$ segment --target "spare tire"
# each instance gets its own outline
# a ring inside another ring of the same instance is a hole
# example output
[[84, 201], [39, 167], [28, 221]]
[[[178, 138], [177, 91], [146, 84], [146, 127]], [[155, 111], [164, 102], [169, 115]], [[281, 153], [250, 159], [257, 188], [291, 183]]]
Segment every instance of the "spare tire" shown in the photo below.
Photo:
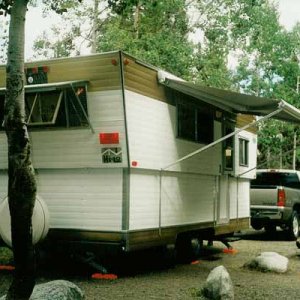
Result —
[[[37, 196], [36, 199], [32, 219], [32, 226], [33, 244], [37, 244], [37, 243], [45, 238], [48, 232], [49, 228], [49, 214], [48, 209], [46, 204], [41, 197]], [[0, 235], [4, 242], [10, 247], [12, 246], [11, 233], [11, 219], [10, 215], [8, 201], [7, 197], [0, 203]]]

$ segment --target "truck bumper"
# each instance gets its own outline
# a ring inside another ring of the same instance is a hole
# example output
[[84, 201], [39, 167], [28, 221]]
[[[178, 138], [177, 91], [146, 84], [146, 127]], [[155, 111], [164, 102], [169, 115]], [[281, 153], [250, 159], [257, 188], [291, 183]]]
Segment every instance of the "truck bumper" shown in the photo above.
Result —
[[265, 211], [259, 210], [251, 209], [251, 218], [254, 219], [259, 219], [264, 220], [262, 219], [277, 220], [281, 220], [283, 217], [283, 211], [275, 210], [263, 210]]
[[273, 223], [279, 225], [284, 224], [288, 222], [292, 211], [290, 208], [282, 207], [251, 207], [251, 223], [254, 222], [259, 222], [263, 224], [269, 223]]

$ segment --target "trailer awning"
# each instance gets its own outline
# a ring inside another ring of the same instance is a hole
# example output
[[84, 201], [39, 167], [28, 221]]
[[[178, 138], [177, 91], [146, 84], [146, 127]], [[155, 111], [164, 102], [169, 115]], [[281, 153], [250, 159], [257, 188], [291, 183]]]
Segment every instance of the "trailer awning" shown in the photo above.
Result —
[[265, 116], [280, 108], [282, 109], [272, 117], [281, 120], [300, 124], [300, 110], [283, 100], [278, 100], [248, 95], [230, 91], [205, 86], [197, 85], [193, 83], [169, 78], [159, 81], [170, 88], [188, 95], [226, 111], [259, 116]]

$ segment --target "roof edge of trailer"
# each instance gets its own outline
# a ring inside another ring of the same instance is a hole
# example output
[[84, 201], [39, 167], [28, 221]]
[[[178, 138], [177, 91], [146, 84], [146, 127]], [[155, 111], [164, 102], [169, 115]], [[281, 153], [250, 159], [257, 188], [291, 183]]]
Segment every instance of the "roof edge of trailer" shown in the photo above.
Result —
[[[67, 56], [54, 58], [31, 60], [25, 60], [25, 64], [39, 64], [46, 63], [50, 61], [62, 61], [68, 59], [73, 59], [89, 57], [97, 56], [102, 55], [117, 54], [120, 52], [121, 52], [125, 53], [121, 50], [113, 50], [111, 51], [102, 52], [98, 53], [94, 53], [84, 54], [76, 56]], [[6, 65], [7, 64], [4, 63], [0, 64], [0, 67], [5, 67]]]
[[274, 115], [273, 118], [283, 121], [300, 124], [300, 110], [283, 100], [273, 99], [244, 94], [228, 90], [224, 90], [193, 83], [168, 76], [168, 73], [161, 72], [163, 73], [158, 73], [158, 82], [171, 89], [172, 89], [193, 97], [199, 100], [214, 106], [225, 111], [244, 114], [248, 115], [265, 116], [281, 107], [281, 111]]
[[[48, 83], [38, 84], [26, 85], [24, 86], [25, 90], [25, 91], [32, 92], [39, 92], [48, 91], [59, 90], [64, 89], [70, 87], [76, 87], [88, 84], [89, 81], [87, 80], [77, 80], [75, 81], [70, 81], [58, 82]], [[6, 89], [5, 87], [1, 88], [0, 89], [0, 95], [5, 93]]]

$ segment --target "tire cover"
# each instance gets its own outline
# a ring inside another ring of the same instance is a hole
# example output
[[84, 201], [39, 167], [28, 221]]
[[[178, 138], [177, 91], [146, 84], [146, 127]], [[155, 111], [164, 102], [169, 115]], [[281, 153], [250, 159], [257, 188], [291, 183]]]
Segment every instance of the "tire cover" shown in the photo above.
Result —
[[[45, 202], [40, 198], [42, 197], [37, 196], [36, 199], [32, 217], [33, 237], [33, 244], [37, 244], [37, 243], [45, 238], [48, 232], [49, 228], [49, 214], [47, 206]], [[8, 203], [8, 199], [7, 197], [0, 203], [0, 235], [4, 242], [10, 247], [12, 246], [11, 235], [11, 220]]]

